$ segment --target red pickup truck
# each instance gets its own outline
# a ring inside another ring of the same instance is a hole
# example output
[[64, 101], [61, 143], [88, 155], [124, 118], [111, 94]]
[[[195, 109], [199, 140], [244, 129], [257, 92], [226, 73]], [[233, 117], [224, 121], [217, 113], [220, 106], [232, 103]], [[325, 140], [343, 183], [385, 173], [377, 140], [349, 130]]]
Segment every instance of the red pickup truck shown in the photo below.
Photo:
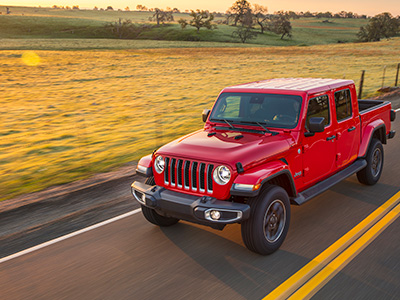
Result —
[[389, 102], [374, 100], [358, 100], [353, 80], [343, 80], [303, 78], [286, 78], [265, 80], [225, 88], [220, 93], [212, 109], [203, 111], [204, 128], [173, 141], [139, 160], [136, 172], [146, 177], [146, 183], [134, 182], [131, 187], [132, 194], [141, 205], [144, 217], [150, 222], [159, 226], [169, 226], [177, 223], [180, 219], [221, 229], [227, 224], [240, 223], [244, 244], [252, 251], [265, 255], [276, 251], [285, 239], [290, 223], [290, 204], [301, 205], [356, 172], [359, 182], [373, 186], [379, 179], [383, 170], [384, 154], [382, 145], [395, 136], [395, 132], [390, 129], [396, 115]]

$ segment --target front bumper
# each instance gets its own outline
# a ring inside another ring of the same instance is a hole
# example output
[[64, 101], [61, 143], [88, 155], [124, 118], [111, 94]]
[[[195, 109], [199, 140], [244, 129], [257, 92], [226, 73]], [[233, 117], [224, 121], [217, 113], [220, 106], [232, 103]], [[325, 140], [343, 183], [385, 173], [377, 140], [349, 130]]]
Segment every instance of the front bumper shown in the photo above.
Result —
[[[133, 196], [140, 204], [156, 210], [159, 214], [213, 227], [218, 228], [226, 224], [237, 223], [248, 219], [250, 214], [250, 206], [246, 204], [221, 201], [211, 197], [205, 196], [200, 197], [181, 193], [168, 190], [162, 187], [156, 185], [152, 186], [139, 182], [134, 182], [131, 186], [131, 191]], [[215, 220], [216, 210], [219, 214], [219, 218]]]

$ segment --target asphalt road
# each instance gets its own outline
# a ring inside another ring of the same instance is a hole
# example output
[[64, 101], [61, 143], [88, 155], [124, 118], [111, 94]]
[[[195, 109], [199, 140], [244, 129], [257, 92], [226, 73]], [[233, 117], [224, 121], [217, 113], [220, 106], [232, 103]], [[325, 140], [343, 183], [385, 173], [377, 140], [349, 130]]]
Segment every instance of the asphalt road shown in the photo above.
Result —
[[[261, 299], [359, 223], [378, 207], [400, 190], [400, 162], [398, 158], [400, 146], [400, 135], [385, 145], [385, 161], [383, 174], [378, 184], [371, 187], [360, 185], [354, 175], [299, 208], [292, 205], [292, 218], [289, 233], [281, 249], [272, 255], [263, 257], [248, 251], [242, 243], [239, 225], [231, 225], [220, 231], [183, 222], [168, 228], [158, 228], [148, 223], [140, 213], [0, 264], [0, 299], [201, 299]], [[312, 299], [400, 299], [400, 217], [318, 292], [314, 295]], [[400, 134], [400, 117], [392, 126]]]

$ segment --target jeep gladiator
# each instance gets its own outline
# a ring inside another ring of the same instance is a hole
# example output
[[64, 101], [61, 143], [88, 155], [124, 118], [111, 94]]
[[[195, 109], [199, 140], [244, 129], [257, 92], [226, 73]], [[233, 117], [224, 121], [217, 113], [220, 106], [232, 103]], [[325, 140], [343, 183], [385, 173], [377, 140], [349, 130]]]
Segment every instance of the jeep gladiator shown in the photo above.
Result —
[[383, 145], [396, 134], [390, 127], [396, 116], [390, 102], [377, 100], [358, 100], [354, 83], [350, 80], [303, 78], [285, 78], [260, 81], [225, 88], [220, 93], [212, 109], [203, 111], [204, 128], [166, 144], [138, 162], [137, 173], [146, 177], [145, 183], [136, 181], [131, 185], [131, 191], [135, 199], [140, 203], [144, 217], [150, 222], [159, 226], [170, 226], [177, 223], [180, 219], [221, 229], [227, 224], [240, 223], [243, 241], [247, 248], [254, 252], [264, 255], [274, 252], [281, 246], [288, 231], [290, 220], [290, 205], [301, 205], [354, 173], [362, 184], [373, 185], [379, 180], [383, 169], [384, 156]]

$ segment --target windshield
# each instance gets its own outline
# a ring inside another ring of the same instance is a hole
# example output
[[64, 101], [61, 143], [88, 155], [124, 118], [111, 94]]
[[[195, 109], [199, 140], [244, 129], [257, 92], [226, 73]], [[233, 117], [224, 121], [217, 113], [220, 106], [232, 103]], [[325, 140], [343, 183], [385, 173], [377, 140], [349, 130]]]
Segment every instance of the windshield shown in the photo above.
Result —
[[260, 123], [272, 128], [286, 128], [290, 129], [295, 128], [298, 122], [302, 100], [301, 96], [291, 95], [268, 94], [246, 93], [222, 93], [219, 97], [214, 108], [211, 113], [210, 121], [224, 122], [228, 121], [232, 123], [255, 124]]

